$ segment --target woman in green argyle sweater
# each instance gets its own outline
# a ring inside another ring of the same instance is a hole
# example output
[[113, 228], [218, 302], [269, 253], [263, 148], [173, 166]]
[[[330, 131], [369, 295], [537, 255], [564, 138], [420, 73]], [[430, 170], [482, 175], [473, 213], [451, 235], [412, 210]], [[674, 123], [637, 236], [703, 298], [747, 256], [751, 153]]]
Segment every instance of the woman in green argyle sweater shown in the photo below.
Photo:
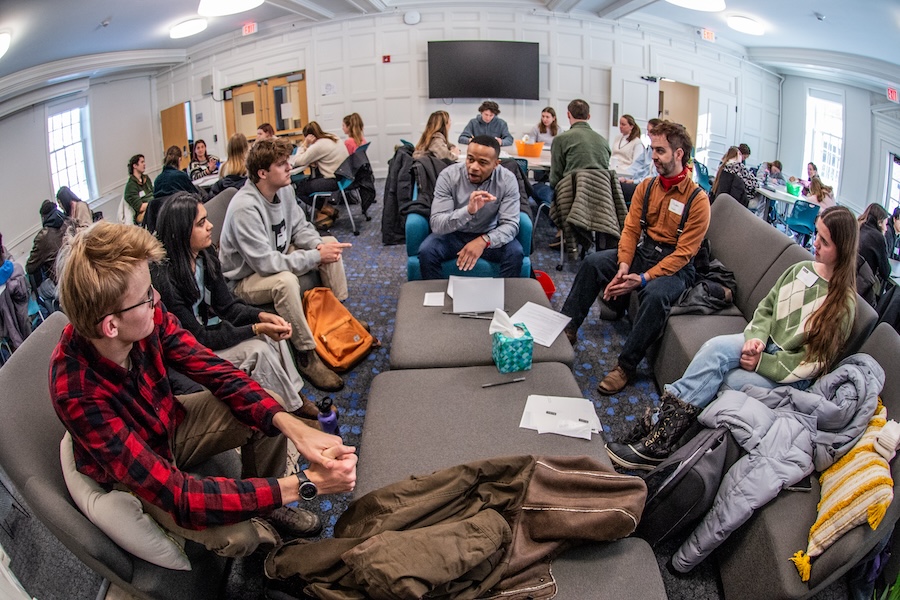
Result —
[[855, 317], [858, 232], [855, 217], [846, 207], [834, 206], [822, 210], [816, 222], [817, 235], [814, 245], [814, 261], [803, 261], [788, 268], [760, 304], [742, 334], [717, 336], [703, 344], [680, 380], [666, 386], [657, 420], [649, 408], [628, 438], [607, 445], [607, 451], [614, 462], [627, 468], [651, 470], [675, 449], [679, 439], [695, 420], [700, 411], [712, 401], [720, 389], [739, 389], [748, 384], [769, 388], [786, 385], [805, 390], [817, 376], [828, 371], [847, 339]]

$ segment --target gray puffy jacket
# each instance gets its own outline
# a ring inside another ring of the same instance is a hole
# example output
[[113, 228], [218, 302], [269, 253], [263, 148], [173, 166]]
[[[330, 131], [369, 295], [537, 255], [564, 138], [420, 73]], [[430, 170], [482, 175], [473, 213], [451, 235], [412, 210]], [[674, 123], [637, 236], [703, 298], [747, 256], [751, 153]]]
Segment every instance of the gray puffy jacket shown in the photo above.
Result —
[[703, 560], [758, 509], [776, 497], [782, 488], [794, 484], [812, 472], [826, 469], [852, 448], [864, 432], [877, 404], [877, 397], [883, 387], [884, 373], [880, 365], [867, 354], [856, 354], [844, 360], [830, 373], [820, 378], [804, 392], [786, 385], [769, 390], [747, 385], [742, 391], [726, 390], [700, 414], [699, 421], [707, 427], [726, 426], [747, 454], [741, 457], [724, 476], [712, 507], [673, 557], [672, 564], [679, 572], [688, 572]]

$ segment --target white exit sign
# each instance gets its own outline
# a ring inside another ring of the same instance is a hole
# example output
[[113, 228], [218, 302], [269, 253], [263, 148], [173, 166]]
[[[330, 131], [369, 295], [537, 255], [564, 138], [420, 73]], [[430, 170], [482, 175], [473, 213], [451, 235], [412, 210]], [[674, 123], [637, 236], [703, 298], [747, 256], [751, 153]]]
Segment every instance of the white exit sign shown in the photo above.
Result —
[[258, 25], [255, 21], [251, 23], [243, 24], [242, 31], [242, 35], [245, 36], [249, 35], [254, 34], [258, 31]]
[[889, 87], [887, 89], [887, 96], [888, 100], [896, 103], [900, 103], [900, 100], [898, 100], [898, 89]]
[[714, 32], [705, 28], [701, 30], [701, 38], [705, 41], [712, 42], [716, 42], [716, 36]]

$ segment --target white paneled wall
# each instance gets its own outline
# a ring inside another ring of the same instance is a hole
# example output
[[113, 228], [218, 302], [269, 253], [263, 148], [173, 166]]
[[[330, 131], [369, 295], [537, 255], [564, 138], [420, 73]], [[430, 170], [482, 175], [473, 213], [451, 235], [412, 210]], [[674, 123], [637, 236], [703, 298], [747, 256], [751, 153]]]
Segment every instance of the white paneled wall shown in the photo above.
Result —
[[[196, 129], [218, 155], [224, 154], [225, 128], [221, 105], [201, 96], [199, 82], [204, 75], [213, 75], [218, 98], [223, 87], [304, 68], [307, 74], [310, 118], [339, 136], [342, 116], [354, 111], [363, 115], [366, 137], [372, 144], [368, 153], [377, 175], [383, 175], [394, 148], [401, 138], [416, 142], [431, 111], [448, 110], [453, 122], [451, 138], [455, 138], [475, 112], [481, 99], [429, 99], [427, 81], [427, 42], [431, 40], [484, 39], [527, 41], [540, 43], [540, 101], [497, 100], [514, 137], [519, 137], [537, 123], [542, 107], [553, 105], [565, 127], [565, 107], [571, 99], [582, 98], [591, 103], [593, 128], [605, 134], [611, 125], [610, 70], [613, 65], [641, 74], [664, 76], [700, 87], [702, 106], [707, 92], [726, 98], [725, 106], [741, 108], [724, 144], [748, 142], [760, 160], [775, 158], [777, 148], [780, 78], [715, 46], [700, 44], [690, 35], [636, 24], [621, 25], [585, 15], [580, 18], [537, 14], [528, 9], [498, 11], [497, 9], [425, 10], [418, 26], [404, 25], [401, 13], [378, 15], [308, 27], [283, 26], [265, 37], [238, 39], [194, 49], [191, 62], [157, 78], [159, 108], [190, 100], [204, 115], [203, 129]], [[712, 164], [720, 159], [713, 146], [707, 160]], [[213, 143], [207, 130], [218, 133], [219, 143]], [[326, 84], [333, 86], [334, 94], [323, 95]], [[382, 56], [390, 56], [390, 63], [382, 62]]]

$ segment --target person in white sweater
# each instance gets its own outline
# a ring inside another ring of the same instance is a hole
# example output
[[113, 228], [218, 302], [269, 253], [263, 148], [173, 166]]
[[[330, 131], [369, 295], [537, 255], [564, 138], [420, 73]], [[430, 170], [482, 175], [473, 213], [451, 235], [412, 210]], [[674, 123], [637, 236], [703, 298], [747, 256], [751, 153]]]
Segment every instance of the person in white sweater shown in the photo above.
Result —
[[[312, 203], [311, 193], [324, 191], [333, 192], [338, 190], [335, 172], [349, 155], [346, 145], [335, 136], [322, 130], [317, 122], [311, 121], [303, 129], [304, 140], [297, 152], [292, 158], [292, 167], [315, 167], [315, 172], [313, 176], [296, 184], [296, 193], [300, 200], [308, 205]], [[336, 209], [323, 201], [323, 206], [317, 208], [323, 217], [329, 217], [332, 221], [337, 218]]]
[[[286, 140], [266, 139], [256, 143], [250, 151], [247, 162], [249, 180], [235, 195], [228, 207], [222, 229], [219, 253], [222, 271], [234, 293], [243, 300], [254, 305], [274, 304], [276, 313], [292, 325], [291, 342], [296, 349], [297, 367], [305, 379], [321, 390], [336, 391], [343, 387], [343, 379], [322, 363], [315, 350], [315, 340], [306, 320], [302, 304], [303, 288], [298, 277], [315, 269], [319, 270], [323, 285], [330, 287], [340, 301], [349, 296], [341, 253], [352, 244], [339, 242], [333, 237], [322, 237], [308, 221], [297, 203], [291, 184], [289, 159], [293, 145]], [[346, 153], [346, 147], [340, 142], [339, 147]]]
[[644, 148], [640, 138], [641, 132], [640, 128], [636, 123], [633, 116], [626, 114], [619, 119], [619, 127], [620, 133], [613, 142], [611, 149], [610, 168], [616, 170], [618, 175], [626, 176], [631, 174], [632, 165], [637, 157], [643, 152]]

